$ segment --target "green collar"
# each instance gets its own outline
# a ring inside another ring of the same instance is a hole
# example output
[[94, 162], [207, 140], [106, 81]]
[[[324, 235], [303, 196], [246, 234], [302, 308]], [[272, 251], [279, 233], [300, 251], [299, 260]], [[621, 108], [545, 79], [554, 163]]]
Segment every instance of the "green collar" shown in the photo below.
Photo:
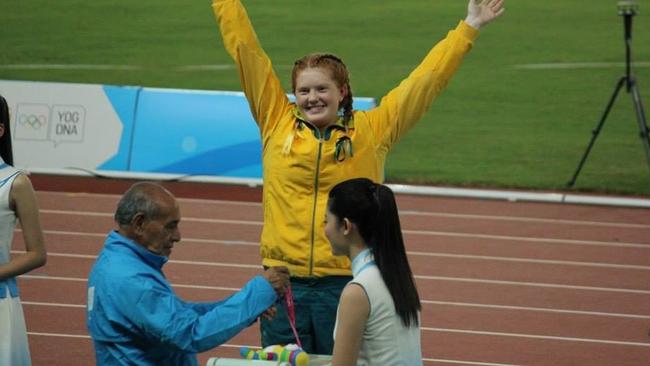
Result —
[[[311, 122], [307, 121], [298, 108], [294, 103], [293, 113], [294, 117], [300, 122], [298, 123], [303, 123], [309, 127], [316, 138], [320, 138], [320, 130], [314, 126]], [[345, 130], [345, 125], [342, 117], [339, 117], [335, 124], [328, 126], [325, 131], [325, 140], [329, 140], [332, 130]], [[354, 129], [354, 118], [351, 118], [348, 122], [348, 129]], [[297, 127], [302, 129], [302, 126]]]

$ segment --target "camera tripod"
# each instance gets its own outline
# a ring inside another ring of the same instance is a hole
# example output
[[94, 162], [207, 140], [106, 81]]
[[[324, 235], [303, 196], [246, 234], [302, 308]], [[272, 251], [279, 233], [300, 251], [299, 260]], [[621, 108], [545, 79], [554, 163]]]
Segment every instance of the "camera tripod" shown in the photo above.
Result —
[[632, 19], [638, 9], [638, 5], [632, 1], [622, 1], [618, 3], [619, 13], [624, 19], [624, 33], [626, 48], [626, 70], [625, 75], [620, 78], [617, 83], [614, 91], [599, 122], [596, 127], [592, 132], [592, 136], [587, 148], [572, 178], [568, 183], [569, 188], [573, 187], [580, 172], [594, 144], [621, 89], [626, 86], [627, 92], [631, 93], [634, 104], [639, 130], [639, 134], [643, 145], [650, 170], [650, 144], [649, 129], [647, 125], [640, 95], [635, 78], [631, 73], [631, 41]]

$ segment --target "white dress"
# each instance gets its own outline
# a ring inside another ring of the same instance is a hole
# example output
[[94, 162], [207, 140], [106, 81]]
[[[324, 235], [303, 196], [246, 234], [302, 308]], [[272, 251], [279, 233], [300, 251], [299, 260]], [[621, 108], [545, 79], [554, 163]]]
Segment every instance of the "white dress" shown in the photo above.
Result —
[[[420, 327], [415, 325], [407, 328], [402, 324], [401, 319], [396, 312], [394, 303], [370, 252], [367, 249], [359, 253], [352, 263], [353, 280], [349, 283], [355, 283], [362, 286], [368, 297], [370, 305], [370, 311], [364, 331], [363, 338], [356, 366], [419, 366], [423, 365], [421, 349]], [[338, 313], [336, 326], [338, 328]]]
[[[25, 322], [15, 278], [0, 280], [0, 365], [22, 366], [31, 365]], [[10, 262], [10, 250], [17, 219], [15, 213], [9, 206], [9, 195], [14, 180], [21, 172], [6, 164], [0, 159], [0, 265]]]

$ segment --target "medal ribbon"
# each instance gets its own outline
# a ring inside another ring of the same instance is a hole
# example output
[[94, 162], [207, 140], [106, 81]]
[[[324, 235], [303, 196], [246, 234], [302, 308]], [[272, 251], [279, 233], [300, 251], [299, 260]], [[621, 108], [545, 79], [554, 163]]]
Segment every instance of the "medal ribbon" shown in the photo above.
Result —
[[286, 289], [285, 297], [287, 312], [288, 317], [290, 325], [295, 337], [297, 345], [302, 349], [302, 346], [298, 334], [295, 323], [295, 312], [294, 301], [290, 285]]

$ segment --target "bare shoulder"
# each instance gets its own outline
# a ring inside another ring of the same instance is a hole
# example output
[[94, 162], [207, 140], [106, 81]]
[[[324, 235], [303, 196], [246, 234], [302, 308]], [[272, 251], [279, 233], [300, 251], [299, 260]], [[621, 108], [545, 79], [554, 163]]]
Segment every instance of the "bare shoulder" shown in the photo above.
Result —
[[25, 174], [21, 173], [13, 181], [10, 193], [10, 203], [12, 208], [15, 209], [17, 202], [31, 201], [35, 200], [35, 193], [30, 178]]
[[25, 189], [31, 191], [33, 191], [33, 187], [31, 181], [27, 175], [23, 173], [20, 173], [15, 179], [12, 186], [12, 189], [17, 189], [21, 190]]
[[365, 290], [362, 285], [357, 283], [353, 282], [347, 285], [344, 289], [341, 295], [341, 300], [347, 299], [345, 300], [359, 301], [363, 300], [368, 301], [368, 298]]
[[348, 284], [344, 289], [341, 295], [340, 301], [340, 305], [341, 309], [345, 309], [346, 311], [350, 311], [350, 309], [354, 309], [353, 312], [357, 315], [363, 316], [364, 315], [367, 317], [370, 307], [369, 300], [366, 292], [363, 287], [359, 284], [353, 282]]

